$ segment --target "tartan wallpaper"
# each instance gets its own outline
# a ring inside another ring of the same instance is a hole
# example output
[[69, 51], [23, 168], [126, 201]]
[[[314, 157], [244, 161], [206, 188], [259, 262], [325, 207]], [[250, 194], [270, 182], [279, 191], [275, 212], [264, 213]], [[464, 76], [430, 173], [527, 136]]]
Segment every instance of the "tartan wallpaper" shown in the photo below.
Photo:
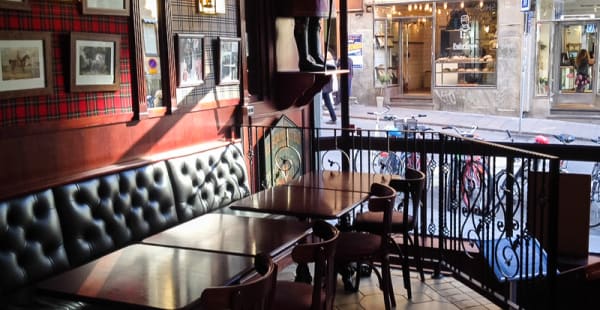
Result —
[[[73, 119], [91, 116], [110, 115], [132, 112], [131, 59], [128, 35], [131, 31], [128, 17], [118, 16], [82, 15], [80, 4], [75, 1], [30, 0], [31, 11], [0, 9], [0, 30], [5, 31], [41, 31], [52, 32], [52, 67], [54, 79], [54, 95], [48, 96], [23, 97], [0, 100], [0, 127], [29, 124], [47, 120]], [[70, 37], [70, 32], [83, 32], [121, 34], [120, 57], [120, 89], [114, 92], [88, 92], [72, 93], [68, 92], [70, 61], [69, 57]]]
[[[52, 67], [54, 79], [54, 94], [50, 96], [32, 96], [0, 100], [0, 127], [31, 124], [48, 120], [58, 120], [75, 119], [93, 116], [107, 116], [128, 113], [133, 113], [132, 104], [132, 60], [134, 48], [129, 46], [130, 42], [128, 36], [133, 30], [128, 16], [82, 15], [80, 1], [36, 0], [29, 0], [31, 11], [0, 9], [0, 31], [46, 31], [52, 33]], [[239, 99], [240, 95], [239, 85], [218, 86], [215, 81], [215, 72], [217, 57], [217, 41], [219, 36], [228, 37], [240, 37], [238, 28], [239, 14], [236, 0], [225, 0], [226, 14], [208, 15], [198, 13], [197, 0], [170, 0], [173, 36], [179, 33], [196, 33], [204, 35], [205, 83], [192, 89], [186, 88], [177, 89], [178, 105], [193, 104], [204, 102], [216, 102], [223, 100]], [[117, 34], [121, 34], [120, 63], [120, 89], [114, 92], [69, 92], [70, 61], [69, 56], [70, 32], [83, 32]]]
[[[219, 36], [228, 37], [240, 37], [238, 27], [239, 15], [239, 11], [235, 0], [225, 0], [226, 14], [208, 15], [198, 13], [197, 4], [198, 0], [176, 0], [171, 2], [172, 24], [172, 30], [174, 34], [181, 33], [194, 33], [204, 35], [205, 83], [198, 87], [191, 89], [177, 89], [177, 97], [180, 98], [178, 104], [196, 104], [203, 101], [215, 101], [240, 98], [240, 91], [238, 85], [219, 86], [216, 82], [216, 74], [218, 50], [217, 43]], [[241, 50], [240, 55], [245, 55]]]

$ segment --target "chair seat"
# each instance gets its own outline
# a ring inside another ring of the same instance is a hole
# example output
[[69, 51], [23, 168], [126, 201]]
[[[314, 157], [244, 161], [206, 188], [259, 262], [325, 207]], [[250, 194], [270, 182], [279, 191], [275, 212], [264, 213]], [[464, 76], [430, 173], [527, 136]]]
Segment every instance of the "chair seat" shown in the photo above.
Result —
[[358, 259], [376, 256], [380, 252], [381, 244], [381, 236], [376, 234], [357, 232], [342, 232], [339, 237], [336, 252], [336, 261], [354, 261]]
[[[311, 284], [301, 282], [283, 281], [277, 281], [276, 291], [273, 303], [273, 309], [298, 310], [307, 310], [312, 308], [312, 294], [313, 288]], [[325, 304], [325, 291], [321, 295], [321, 304]]]
[[[353, 225], [354, 229], [358, 231], [365, 231], [375, 233], [381, 233], [382, 228], [383, 216], [383, 212], [362, 212], [364, 213], [357, 214]], [[401, 233], [407, 230], [403, 219], [404, 213], [399, 211], [394, 211], [392, 214], [392, 218], [391, 233]], [[408, 228], [413, 227], [414, 223], [414, 217], [409, 215], [408, 218]]]

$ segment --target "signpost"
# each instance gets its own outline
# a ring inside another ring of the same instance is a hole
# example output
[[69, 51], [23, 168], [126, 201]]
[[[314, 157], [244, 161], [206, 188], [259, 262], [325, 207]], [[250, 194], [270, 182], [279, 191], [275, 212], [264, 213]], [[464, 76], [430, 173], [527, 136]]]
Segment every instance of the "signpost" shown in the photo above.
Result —
[[527, 12], [531, 10], [531, 8], [532, 4], [530, 3], [534, 0], [521, 0], [521, 11], [523, 12]]

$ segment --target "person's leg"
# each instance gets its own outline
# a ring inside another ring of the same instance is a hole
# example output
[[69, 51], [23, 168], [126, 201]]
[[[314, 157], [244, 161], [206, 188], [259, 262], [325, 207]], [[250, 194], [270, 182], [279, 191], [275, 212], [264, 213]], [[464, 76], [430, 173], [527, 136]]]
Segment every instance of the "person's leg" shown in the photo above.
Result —
[[336, 120], [336, 116], [331, 97], [329, 92], [323, 92], [322, 94], [322, 98], [324, 101], [326, 108], [327, 108], [331, 118], [331, 122], [335, 122]]
[[300, 71], [324, 71], [324, 65], [315, 63], [315, 61], [309, 53], [308, 40], [308, 27], [309, 17], [295, 17], [294, 30], [294, 35], [296, 44], [298, 51], [299, 62], [298, 66]]

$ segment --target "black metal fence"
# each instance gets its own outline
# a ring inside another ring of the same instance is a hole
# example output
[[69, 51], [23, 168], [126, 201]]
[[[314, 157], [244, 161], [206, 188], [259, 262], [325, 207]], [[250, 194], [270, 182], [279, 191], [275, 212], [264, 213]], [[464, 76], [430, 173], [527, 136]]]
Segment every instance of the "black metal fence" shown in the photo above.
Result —
[[285, 184], [309, 171], [333, 170], [403, 175], [406, 167], [419, 169], [427, 175], [426, 193], [423, 197], [421, 214], [416, 215], [426, 259], [436, 275], [443, 271], [449, 271], [500, 305], [521, 308], [552, 308], [558, 268], [557, 253], [558, 182], [560, 163], [557, 157], [449, 134], [427, 131], [383, 131], [352, 129], [299, 128], [294, 126], [272, 127], [251, 126], [242, 128], [241, 133], [245, 152], [247, 156], [255, 191], [279, 184]]

